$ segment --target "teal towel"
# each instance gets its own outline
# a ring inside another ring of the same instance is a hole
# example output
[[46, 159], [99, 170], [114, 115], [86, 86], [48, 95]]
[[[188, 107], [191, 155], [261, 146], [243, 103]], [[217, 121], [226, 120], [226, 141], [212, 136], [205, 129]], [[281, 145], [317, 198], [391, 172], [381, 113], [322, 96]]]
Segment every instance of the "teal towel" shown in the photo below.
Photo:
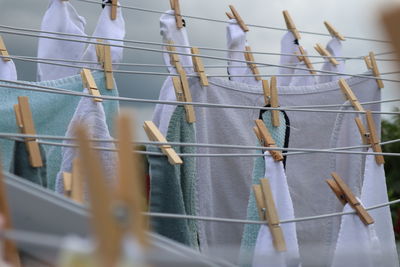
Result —
[[[242, 238], [240, 251], [239, 258], [240, 266], [252, 266], [253, 254], [255, 245], [260, 226], [255, 224], [245, 224], [244, 230]], [[286, 134], [286, 130], [288, 123], [283, 112], [280, 112], [280, 126], [275, 128], [272, 124], [272, 119], [271, 112], [263, 112], [262, 117], [264, 122], [276, 144], [279, 147], [284, 147], [285, 143]], [[261, 178], [264, 178], [265, 174], [265, 166], [264, 157], [257, 157], [254, 162], [253, 172], [252, 177], [252, 184], [259, 184]], [[247, 213], [247, 220], [260, 220], [255, 199], [252, 189], [251, 191], [248, 204]], [[258, 150], [261, 155], [262, 151]]]
[[[0, 87], [1, 98], [0, 101], [0, 113], [2, 119], [0, 123], [0, 132], [15, 133], [19, 132], [16, 125], [13, 105], [19, 102], [17, 96], [28, 96], [30, 105], [32, 112], [37, 134], [49, 135], [64, 136], [75, 109], [81, 97], [77, 96], [66, 95], [15, 89], [6, 87]], [[57, 146], [49, 146], [44, 146], [47, 158], [47, 180], [48, 188], [54, 190], [55, 180], [61, 164], [61, 147]], [[83, 92], [82, 81], [80, 75], [77, 75], [57, 80], [33, 83], [29, 84], [44, 86], [48, 86], [78, 92]], [[0, 139], [0, 150], [5, 170], [9, 170], [12, 159], [15, 141]], [[103, 101], [109, 129], [113, 129], [111, 123], [118, 110], [119, 105], [118, 101], [112, 100]], [[107, 90], [105, 87], [105, 80], [103, 72], [92, 72], [101, 95], [118, 96], [118, 90]], [[0, 82], [0, 86], [9, 84]], [[13, 86], [16, 84], [8, 83]]]
[[[182, 165], [171, 165], [166, 156], [149, 156], [151, 184], [150, 189], [150, 208], [151, 212], [155, 212], [170, 213], [188, 215], [196, 215], [196, 161], [194, 157], [184, 157]], [[172, 219], [162, 218], [152, 218], [152, 229], [162, 235], [196, 249], [199, 247], [197, 229], [197, 224], [195, 220]], [[177, 106], [171, 118], [166, 139], [171, 142], [196, 143], [194, 125], [186, 123], [186, 117], [184, 107]], [[176, 153], [196, 153], [195, 147], [179, 146], [174, 146]], [[159, 152], [160, 150], [152, 146], [148, 146], [148, 151]]]

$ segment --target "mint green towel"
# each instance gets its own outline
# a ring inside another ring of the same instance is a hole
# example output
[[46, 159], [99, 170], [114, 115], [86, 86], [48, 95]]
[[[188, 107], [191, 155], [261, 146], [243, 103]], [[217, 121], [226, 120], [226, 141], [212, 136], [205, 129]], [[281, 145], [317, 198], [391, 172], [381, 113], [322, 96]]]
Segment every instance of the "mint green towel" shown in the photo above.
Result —
[[[150, 212], [158, 212], [191, 215], [196, 215], [196, 161], [194, 157], [184, 157], [182, 165], [171, 165], [166, 156], [149, 156], [150, 172], [151, 181], [150, 184]], [[195, 220], [191, 220], [160, 218], [152, 218], [152, 229], [162, 235], [196, 249], [199, 247], [197, 229], [197, 224]], [[194, 125], [186, 123], [186, 117], [184, 107], [177, 106], [172, 116], [169, 125], [166, 139], [170, 142], [195, 143], [195, 132]], [[176, 153], [196, 153], [195, 147], [179, 146], [174, 146]], [[159, 152], [160, 150], [152, 146], [148, 146], [147, 151]]]
[[[64, 136], [75, 109], [81, 97], [68, 95], [39, 92], [28, 90], [22, 90], [5, 87], [0, 87], [0, 113], [2, 119], [0, 123], [0, 132], [13, 133], [19, 133], [16, 124], [13, 105], [18, 103], [17, 96], [28, 96], [30, 105], [32, 112], [37, 134], [47, 135]], [[43, 146], [46, 153], [47, 161], [47, 182], [48, 188], [54, 190], [55, 180], [61, 164], [61, 147], [57, 146], [47, 146]], [[83, 89], [82, 81], [80, 75], [73, 76], [53, 81], [36, 82], [28, 83], [33, 85], [48, 86], [82, 93]], [[0, 139], [0, 150], [3, 163], [4, 169], [9, 171], [12, 159], [15, 141]], [[118, 101], [110, 100], [103, 101], [109, 129], [113, 129], [111, 123], [118, 110], [119, 105]], [[105, 80], [103, 72], [92, 72], [101, 95], [118, 96], [118, 90], [105, 90]], [[0, 85], [14, 85], [16, 84], [0, 82]]]
[[[242, 238], [240, 251], [239, 258], [240, 266], [252, 266], [253, 254], [255, 245], [260, 226], [255, 224], [245, 224], [244, 230]], [[272, 124], [272, 119], [271, 112], [267, 111], [262, 114], [262, 118], [272, 137], [275, 141], [278, 147], [284, 147], [288, 137], [287, 134], [287, 128], [289, 123], [285, 113], [281, 112], [279, 113], [280, 123], [280, 127], [274, 127]], [[257, 157], [254, 162], [253, 172], [252, 177], [252, 184], [259, 184], [261, 178], [264, 178], [265, 174], [265, 166], [264, 157]], [[251, 191], [248, 204], [247, 213], [247, 220], [260, 220], [255, 199], [253, 191]], [[262, 151], [259, 150], [259, 153], [262, 154]]]

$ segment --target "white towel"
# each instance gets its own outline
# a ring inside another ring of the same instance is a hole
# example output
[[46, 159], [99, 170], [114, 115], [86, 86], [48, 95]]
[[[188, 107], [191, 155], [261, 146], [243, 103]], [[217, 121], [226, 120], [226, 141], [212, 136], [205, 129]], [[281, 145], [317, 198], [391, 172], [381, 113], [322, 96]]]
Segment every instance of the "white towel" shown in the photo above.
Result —
[[15, 65], [13, 61], [13, 60], [8, 61], [4, 61], [1, 57], [0, 60], [0, 79], [5, 80], [15, 81], [18, 80], [17, 77], [17, 73]]
[[[117, 17], [115, 20], [111, 20], [110, 14], [111, 14], [111, 6], [106, 6], [101, 13], [96, 26], [93, 36], [100, 38], [123, 39], [125, 38], [125, 21], [123, 17], [122, 10], [120, 7], [117, 10]], [[93, 61], [98, 62], [97, 58], [96, 49], [94, 44], [89, 44], [82, 56], [82, 60], [87, 61]], [[118, 47], [112, 46], [111, 51], [112, 63], [121, 63], [123, 56], [123, 47]], [[121, 41], [114, 41], [104, 40], [105, 43], [116, 45], [122, 45], [125, 44]], [[99, 64], [87, 64], [88, 67], [95, 67], [99, 68]], [[96, 41], [95, 39], [91, 39], [91, 41]], [[118, 67], [114, 66], [112, 67], [115, 69]]]
[[[177, 28], [173, 10], [169, 10], [164, 13], [160, 18], [160, 32], [162, 39], [164, 43], [171, 41], [176, 45], [190, 46], [190, 44], [187, 32], [186, 27], [179, 29]], [[193, 64], [191, 56], [179, 55], [180, 63], [184, 66], [190, 66], [184, 68], [187, 73], [192, 73], [194, 72], [193, 68]], [[163, 54], [164, 61], [167, 66], [170, 73], [176, 73], [175, 68], [171, 67], [170, 60], [170, 56], [168, 52]], [[192, 49], [188, 48], [182, 47], [175, 47], [176, 51], [182, 53], [190, 54]], [[166, 47], [162, 48], [167, 51]]]
[[[262, 266], [266, 266], [283, 267], [296, 267], [301, 266], [295, 223], [286, 223], [281, 225], [287, 248], [287, 251], [283, 252], [277, 252], [274, 247], [272, 237], [269, 228], [265, 225], [261, 226], [257, 239], [255, 247], [253, 263], [253, 267]], [[287, 181], [282, 162], [275, 162], [268, 152], [265, 152], [265, 177], [269, 179], [272, 193], [280, 220], [294, 219], [294, 211]]]
[[[281, 42], [281, 53], [284, 54], [294, 54], [299, 51], [297, 42], [292, 32], [289, 31], [282, 37]], [[280, 58], [280, 65], [286, 65], [294, 68], [299, 61], [297, 56], [295, 55], [288, 56], [286, 55], [281, 55]], [[289, 76], [281, 76], [277, 78], [278, 86], [286, 86], [290, 85], [290, 83], [293, 77]], [[280, 69], [279, 67], [279, 74], [294, 74], [295, 70], [290, 68], [285, 68], [281, 67]]]
[[[246, 34], [240, 27], [237, 23], [235, 19], [230, 19], [227, 28], [227, 44], [228, 50], [233, 50], [244, 51], [247, 44], [246, 38]], [[253, 73], [246, 63], [230, 61], [228, 63], [228, 73], [231, 75], [253, 75]], [[261, 84], [261, 81], [257, 81], [254, 77], [230, 77], [230, 80], [233, 81], [244, 83], [252, 85], [257, 85]], [[238, 52], [228, 51], [228, 58], [232, 59], [245, 61], [246, 60], [244, 52]]]
[[[328, 43], [326, 47], [326, 48], [330, 53], [333, 56], [338, 57], [342, 56], [342, 42], [338, 39], [334, 37]], [[326, 62], [322, 65], [322, 70], [329, 71], [344, 73], [345, 69], [345, 62], [343, 61], [338, 61], [339, 65], [334, 66], [328, 59], [325, 59]], [[342, 76], [320, 76], [319, 79], [319, 83], [323, 83], [328, 82], [339, 80]], [[320, 73], [323, 74], [325, 73]]]
[[[81, 35], [86, 36], [84, 30], [86, 22], [84, 18], [78, 15], [78, 14], [70, 2], [71, 1], [51, 0], [48, 8], [43, 18], [41, 26], [41, 31], [59, 32], [64, 33]], [[44, 38], [39, 38], [38, 49], [38, 57], [41, 58], [62, 59], [71, 60], [79, 60], [83, 52], [86, 45], [85, 43], [59, 40]], [[58, 66], [40, 63], [38, 63], [37, 77], [37, 81], [53, 80], [74, 75], [78, 72], [76, 68]], [[54, 36], [68, 39], [87, 40], [84, 38], [59, 35], [51, 35], [43, 33], [40, 36]], [[69, 62], [60, 62], [64, 64], [77, 65], [80, 65]]]
[[291, 81], [290, 85], [293, 86], [302, 86], [315, 85], [317, 82], [317, 78], [311, 74], [309, 70], [302, 70], [308, 68], [304, 62], [299, 62], [295, 67], [302, 68], [304, 69], [295, 69], [294, 74], [304, 74], [307, 76], [296, 76], [291, 79]]

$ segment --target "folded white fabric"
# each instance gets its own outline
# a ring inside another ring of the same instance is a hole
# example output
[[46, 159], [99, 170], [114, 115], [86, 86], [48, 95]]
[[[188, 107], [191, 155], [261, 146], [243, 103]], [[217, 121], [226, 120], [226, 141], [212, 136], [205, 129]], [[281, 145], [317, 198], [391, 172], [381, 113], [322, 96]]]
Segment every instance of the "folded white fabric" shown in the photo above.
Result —
[[4, 60], [0, 58], [0, 79], [5, 80], [16, 81], [17, 79], [18, 81], [16, 68], [14, 63], [13, 60], [8, 61], [4, 61]]
[[[230, 19], [227, 28], [227, 44], [228, 50], [244, 51], [247, 44], [246, 38], [246, 34], [237, 23], [236, 19]], [[228, 73], [231, 75], [253, 75], [253, 73], [246, 63], [240, 62], [228, 61]], [[230, 77], [230, 80], [251, 85], [257, 85], [262, 82], [258, 81], [253, 77]], [[240, 60], [244, 61], [246, 60], [244, 52], [228, 51], [228, 59]]]
[[[52, 0], [43, 18], [41, 26], [42, 31], [56, 32], [86, 36], [84, 31], [86, 23], [85, 19], [78, 14], [72, 5], [70, 1]], [[39, 38], [38, 49], [38, 57], [41, 58], [61, 59], [70, 60], [79, 60], [85, 48], [85, 43], [59, 40], [44, 38]], [[37, 81], [53, 80], [74, 75], [78, 72], [76, 68], [51, 65], [42, 63], [38, 63], [37, 77]], [[52, 35], [41, 33], [41, 36], [53, 36], [69, 39], [86, 40], [86, 38], [58, 35]], [[74, 63], [66, 62], [62, 62], [60, 63], [75, 65]]]
[[[184, 27], [180, 29], [177, 28], [173, 10], [169, 10], [164, 13], [160, 18], [160, 33], [162, 37], [163, 42], [167, 43], [171, 40], [175, 45], [190, 46], [189, 40], [186, 28]], [[185, 69], [186, 73], [193, 73], [193, 64], [191, 56], [179, 55], [181, 66], [187, 66], [183, 69]], [[170, 56], [168, 52], [163, 54], [164, 61], [167, 66], [170, 73], [176, 73], [175, 69], [171, 66], [170, 61]], [[190, 54], [192, 50], [188, 47], [175, 47], [176, 51], [182, 53]], [[165, 46], [163, 49], [167, 50]]]
[[[342, 42], [338, 39], [334, 37], [327, 43], [326, 49], [330, 52], [332, 56], [338, 57], [342, 56]], [[322, 70], [329, 71], [338, 72], [343, 73], [345, 70], [345, 62], [343, 61], [338, 61], [340, 65], [333, 65], [329, 60], [325, 59], [326, 62], [322, 65]], [[333, 81], [339, 80], [342, 76], [320, 76], [319, 79], [319, 83], [323, 83]], [[341, 59], [336, 59], [339, 60]]]
[[[292, 67], [296, 66], [299, 61], [297, 56], [293, 54], [299, 53], [298, 45], [296, 40], [292, 32], [288, 31], [281, 39], [281, 48], [280, 65]], [[281, 76], [277, 78], [278, 86], [286, 86], [290, 85], [290, 83], [293, 77], [289, 76]], [[279, 70], [279, 74], [294, 74], [295, 70], [296, 69], [280, 67]], [[283, 55], [285, 54], [292, 54], [294, 55]]]
[[[125, 38], [125, 21], [123, 17], [122, 10], [120, 7], [117, 10], [117, 17], [115, 20], [111, 20], [110, 14], [111, 12], [111, 7], [108, 5], [104, 7], [104, 8], [99, 17], [93, 36], [98, 38], [123, 39]], [[81, 59], [85, 61], [91, 61], [98, 62], [97, 58], [96, 49], [94, 44], [90, 44], [87, 48], [83, 54]], [[122, 61], [123, 53], [123, 47], [118, 47], [112, 46], [111, 51], [112, 63], [119, 63]], [[104, 40], [104, 42], [114, 45], [122, 45], [125, 44], [121, 41]], [[99, 64], [87, 64], [88, 67], [99, 67]], [[95, 39], [91, 39], [91, 41], [96, 41]], [[113, 66], [114, 70], [117, 68]]]
[[[265, 225], [261, 226], [257, 239], [254, 252], [253, 266], [256, 267], [269, 265], [267, 266], [282, 267], [296, 267], [301, 266], [297, 236], [295, 223], [286, 223], [281, 225], [287, 248], [287, 251], [283, 252], [277, 252], [274, 247], [271, 233], [269, 228]], [[282, 162], [275, 162], [268, 152], [265, 152], [265, 177], [269, 178], [272, 193], [280, 220], [294, 219], [294, 211], [287, 181]]]

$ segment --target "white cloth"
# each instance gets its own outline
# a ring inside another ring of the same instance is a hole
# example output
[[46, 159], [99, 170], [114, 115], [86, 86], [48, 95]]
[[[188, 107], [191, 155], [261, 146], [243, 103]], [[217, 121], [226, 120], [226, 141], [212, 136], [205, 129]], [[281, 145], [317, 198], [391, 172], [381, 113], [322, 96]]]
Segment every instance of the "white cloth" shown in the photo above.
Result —
[[18, 81], [16, 68], [14, 63], [13, 60], [8, 61], [4, 61], [1, 57], [0, 59], [0, 79], [4, 80], [17, 81], [17, 79]]
[[[86, 23], [85, 19], [79, 15], [72, 5], [70, 1], [51, 0], [48, 8], [43, 18], [41, 26], [42, 31], [58, 32], [86, 36], [84, 31]], [[61, 59], [70, 60], [79, 60], [85, 48], [85, 43], [59, 40], [44, 38], [39, 38], [38, 49], [38, 57], [41, 58]], [[38, 63], [37, 77], [37, 81], [54, 80], [74, 75], [78, 72], [76, 68], [67, 67]], [[41, 36], [59, 37], [68, 39], [85, 40], [85, 38], [59, 35], [53, 35], [41, 33]], [[75, 63], [65, 62], [61, 62], [61, 63], [73, 65], [80, 65]]]
[[[174, 12], [173, 10], [169, 10], [164, 13], [160, 18], [160, 32], [162, 39], [164, 43], [171, 41], [176, 45], [190, 46], [189, 40], [187, 32], [186, 27], [179, 29], [177, 28], [176, 23], [175, 17], [173, 16]], [[192, 73], [194, 72], [193, 68], [193, 64], [191, 56], [179, 55], [181, 66], [187, 66], [183, 69], [185, 69], [186, 73]], [[163, 53], [163, 58], [165, 63], [168, 67], [169, 73], [176, 73], [175, 68], [171, 66], [170, 61], [170, 57], [169, 53]], [[188, 47], [175, 47], [176, 51], [182, 53], [190, 54], [192, 50]], [[163, 49], [167, 50], [165, 46]]]
[[[281, 225], [282, 230], [286, 244], [287, 251], [283, 252], [277, 252], [274, 247], [271, 233], [269, 227], [265, 225], [261, 226], [257, 239], [254, 252], [253, 267], [265, 267], [267, 262], [268, 265], [276, 267], [297, 267], [301, 265], [295, 223], [286, 223]], [[269, 181], [278, 214], [280, 220], [284, 220], [295, 219], [293, 205], [288, 186], [287, 181], [282, 162], [275, 162], [268, 152], [265, 152], [265, 177], [269, 178]]]
[[[282, 37], [281, 42], [281, 53], [284, 54], [294, 54], [298, 52], [299, 52], [298, 45], [296, 40], [292, 32], [289, 31]], [[280, 65], [284, 65], [292, 67], [296, 66], [296, 65], [299, 61], [297, 56], [295, 55], [281, 55], [280, 58]], [[286, 86], [290, 85], [290, 83], [293, 77], [289, 76], [281, 76], [277, 78], [278, 86]], [[279, 74], [294, 74], [295, 70], [291, 68], [286, 68], [280, 67], [279, 70]]]
[[294, 76], [291, 80], [290, 85], [292, 86], [296, 86], [315, 85], [317, 82], [317, 78], [311, 74], [309, 70], [307, 70], [307, 68], [306, 64], [302, 61], [297, 64], [296, 67], [301, 68], [303, 69], [295, 69], [294, 74], [304, 74], [307, 76]]
[[[328, 43], [326, 47], [326, 48], [330, 53], [333, 57], [338, 57], [342, 56], [342, 42], [338, 39], [334, 37]], [[343, 61], [339, 61], [341, 59], [337, 59], [340, 65], [334, 65], [327, 59], [325, 59], [326, 62], [322, 65], [322, 70], [329, 71], [344, 73], [345, 69], [345, 62]], [[333, 81], [339, 80], [341, 77], [340, 75], [338, 76], [319, 76], [319, 83], [323, 83]], [[325, 73], [320, 73], [323, 74]]]
[[[112, 140], [106, 121], [104, 109], [102, 103], [94, 102], [92, 98], [82, 97], [77, 107], [69, 125], [66, 134], [67, 138], [75, 138], [75, 127], [79, 124], [88, 126], [89, 131], [91, 139], [105, 139]], [[64, 192], [63, 177], [63, 172], [71, 172], [73, 160], [78, 156], [78, 150], [74, 147], [62, 147], [62, 160], [61, 167], [56, 179], [56, 187], [55, 185], [56, 192], [63, 194]], [[115, 177], [116, 155], [114, 151], [100, 151], [99, 154], [101, 163], [98, 165], [103, 167], [107, 181], [111, 183]], [[116, 148], [113, 142], [96, 142], [95, 147]], [[88, 195], [85, 187], [84, 193], [85, 199], [88, 200]], [[67, 144], [74, 144], [74, 141], [63, 141]], [[86, 88], [83, 92], [87, 93]]]
[[[227, 44], [228, 50], [244, 51], [247, 44], [246, 37], [246, 32], [243, 31], [237, 23], [235, 19], [230, 19], [227, 28]], [[253, 73], [246, 63], [240, 62], [228, 61], [228, 73], [231, 75], [253, 75]], [[230, 80], [251, 85], [257, 85], [261, 83], [261, 81], [257, 81], [254, 77], [230, 77]], [[228, 51], [228, 58], [232, 59], [245, 61], [246, 60], [244, 52], [240, 52]]]
[[[124, 39], [126, 31], [125, 30], [125, 21], [123, 16], [121, 7], [117, 7], [117, 17], [115, 20], [111, 20], [110, 16], [111, 10], [111, 6], [107, 5], [102, 11], [98, 20], [93, 36], [99, 38]], [[97, 62], [98, 60], [96, 52], [95, 44], [89, 44], [82, 56], [82, 61], [92, 61]], [[123, 48], [119, 47], [111, 46], [111, 51], [112, 63], [121, 63], [123, 56]], [[121, 41], [104, 40], [104, 42], [114, 45], [122, 45], [125, 44]], [[99, 64], [87, 64], [88, 67], [99, 67]], [[91, 39], [91, 41], [96, 41], [95, 39]], [[116, 68], [114, 65], [113, 67], [115, 70]]]

